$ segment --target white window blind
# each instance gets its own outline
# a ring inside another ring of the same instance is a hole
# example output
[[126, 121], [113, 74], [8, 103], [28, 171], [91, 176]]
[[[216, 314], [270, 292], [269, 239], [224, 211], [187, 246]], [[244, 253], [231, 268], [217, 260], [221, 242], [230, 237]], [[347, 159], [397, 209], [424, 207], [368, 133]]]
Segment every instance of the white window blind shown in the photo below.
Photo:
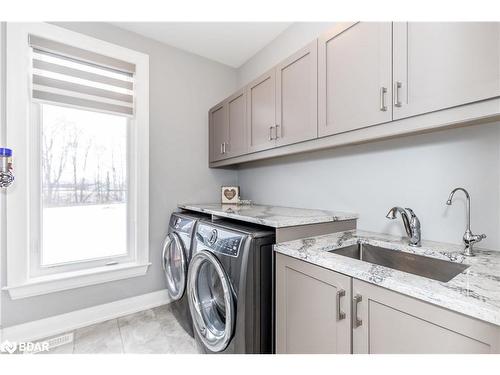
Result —
[[32, 98], [36, 101], [69, 106], [85, 109], [130, 116], [134, 116], [134, 83], [135, 65], [124, 61], [33, 35], [29, 35], [29, 42], [33, 52], [32, 69]]

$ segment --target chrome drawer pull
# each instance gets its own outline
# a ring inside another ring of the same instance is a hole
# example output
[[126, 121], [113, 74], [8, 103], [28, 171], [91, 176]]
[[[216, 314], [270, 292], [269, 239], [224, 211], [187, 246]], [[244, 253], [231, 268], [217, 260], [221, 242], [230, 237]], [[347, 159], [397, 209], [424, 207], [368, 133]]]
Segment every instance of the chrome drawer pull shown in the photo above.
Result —
[[345, 290], [341, 290], [338, 290], [336, 294], [336, 317], [337, 321], [339, 321], [346, 318], [345, 312], [341, 311], [340, 302], [341, 297], [344, 297], [345, 295]]
[[357, 309], [359, 302], [363, 301], [362, 300], [362, 296], [358, 294], [353, 297], [353, 303], [352, 322], [353, 328], [356, 328], [362, 325], [362, 320], [360, 319], [358, 319]]
[[275, 126], [270, 126], [269, 129], [269, 139], [270, 141], [274, 139], [272, 136], [272, 130], [274, 127]]

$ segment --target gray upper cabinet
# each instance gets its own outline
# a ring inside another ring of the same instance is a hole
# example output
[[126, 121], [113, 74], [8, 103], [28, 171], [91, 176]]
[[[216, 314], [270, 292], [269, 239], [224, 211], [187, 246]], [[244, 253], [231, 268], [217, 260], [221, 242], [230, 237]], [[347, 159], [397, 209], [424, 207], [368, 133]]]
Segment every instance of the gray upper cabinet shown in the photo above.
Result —
[[324, 136], [340, 133], [386, 122], [392, 121], [392, 108], [391, 104], [392, 92], [391, 86], [392, 80], [391, 62], [392, 56], [392, 23], [384, 23], [360, 22], [358, 23], [341, 23], [320, 37], [318, 43], [318, 103], [319, 135]]
[[353, 322], [358, 321], [353, 327], [353, 353], [406, 354], [428, 354], [465, 353], [469, 354], [500, 353], [500, 330], [492, 325], [415, 299], [353, 278], [353, 296], [358, 298], [358, 302], [353, 301]]
[[449, 22], [439, 23], [412, 22], [408, 23], [394, 23], [394, 84], [400, 87], [394, 90], [394, 119], [399, 119], [495, 97], [500, 95], [500, 23], [474, 22]]
[[252, 82], [247, 87], [247, 133], [248, 151], [253, 152], [264, 150], [275, 147], [276, 129], [275, 115], [276, 111], [275, 100], [275, 70], [273, 69]]
[[224, 159], [225, 155], [225, 148], [227, 148], [226, 144], [228, 136], [227, 108], [223, 103], [221, 103], [209, 110], [209, 136], [210, 140], [209, 145], [209, 161], [216, 161]]
[[317, 43], [316, 40], [306, 47], [294, 54], [277, 66], [276, 71], [276, 129], [275, 136], [277, 145], [280, 146], [316, 138], [317, 134]]
[[246, 86], [221, 104], [223, 108], [215, 107], [210, 111], [210, 166], [217, 167], [274, 157], [420, 132], [476, 123], [484, 119], [497, 120], [500, 114], [500, 23], [475, 22], [413, 23], [367, 22], [347, 22], [337, 24], [330, 30]]
[[226, 100], [227, 111], [228, 137], [226, 151], [226, 157], [234, 157], [247, 153], [246, 128], [246, 108], [247, 104], [246, 95], [246, 90], [241, 90]]
[[246, 153], [248, 148], [246, 138], [246, 108], [247, 104], [246, 99], [246, 90], [240, 90], [225, 100], [214, 107], [209, 112], [209, 131], [210, 145], [209, 158], [210, 162], [218, 161], [241, 155]]
[[346, 354], [351, 352], [351, 337], [350, 308], [351, 290], [349, 277], [319, 267], [281, 254], [276, 254], [276, 352], [280, 354], [335, 353], [342, 353]]

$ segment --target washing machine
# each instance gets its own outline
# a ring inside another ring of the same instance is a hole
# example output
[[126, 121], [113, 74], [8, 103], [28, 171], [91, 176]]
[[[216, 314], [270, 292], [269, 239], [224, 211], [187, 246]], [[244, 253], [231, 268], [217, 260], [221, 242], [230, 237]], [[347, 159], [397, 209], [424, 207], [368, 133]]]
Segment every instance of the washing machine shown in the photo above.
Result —
[[199, 220], [207, 219], [209, 217], [202, 214], [182, 212], [175, 212], [171, 214], [167, 236], [162, 244], [162, 264], [166, 280], [166, 287], [171, 300], [172, 313], [187, 333], [193, 337], [194, 333], [186, 294], [187, 276], [189, 263], [191, 259], [192, 241], [193, 235], [196, 225]]
[[198, 222], [193, 245], [193, 253], [188, 272], [187, 292], [191, 316], [193, 321], [194, 335], [200, 350], [205, 353], [272, 353], [273, 349], [273, 251], [272, 246], [275, 241], [275, 232], [266, 227], [243, 225], [230, 221], [217, 220], [213, 222]]

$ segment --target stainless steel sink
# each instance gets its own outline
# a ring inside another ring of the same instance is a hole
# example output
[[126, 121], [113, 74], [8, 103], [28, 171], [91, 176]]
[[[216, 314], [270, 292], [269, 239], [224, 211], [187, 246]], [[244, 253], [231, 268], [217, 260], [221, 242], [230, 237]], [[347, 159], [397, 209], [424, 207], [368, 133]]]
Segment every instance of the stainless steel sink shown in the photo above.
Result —
[[434, 258], [393, 250], [366, 244], [357, 244], [330, 251], [332, 253], [360, 260], [428, 278], [444, 282], [449, 281], [469, 267], [468, 265], [461, 264]]

